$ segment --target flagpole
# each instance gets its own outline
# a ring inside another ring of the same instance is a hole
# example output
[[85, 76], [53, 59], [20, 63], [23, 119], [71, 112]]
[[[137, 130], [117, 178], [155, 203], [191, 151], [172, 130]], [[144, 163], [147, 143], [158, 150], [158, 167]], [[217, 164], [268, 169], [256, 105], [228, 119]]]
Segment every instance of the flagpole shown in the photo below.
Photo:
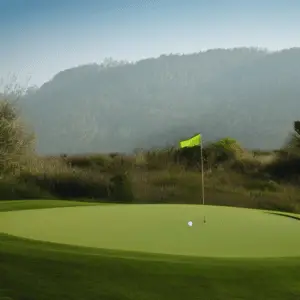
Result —
[[[204, 190], [205, 192], [204, 179], [204, 164], [203, 153], [203, 149], [202, 134], [201, 137], [201, 169], [202, 185], [202, 205], [205, 205], [205, 195]], [[203, 221], [205, 224], [206, 222], [206, 218], [204, 214]]]
[[202, 136], [201, 139], [201, 146], [200, 144], [201, 150], [201, 169], [202, 185], [202, 202], [203, 206], [205, 204], [205, 200], [204, 185], [204, 173], [203, 158], [203, 149]]

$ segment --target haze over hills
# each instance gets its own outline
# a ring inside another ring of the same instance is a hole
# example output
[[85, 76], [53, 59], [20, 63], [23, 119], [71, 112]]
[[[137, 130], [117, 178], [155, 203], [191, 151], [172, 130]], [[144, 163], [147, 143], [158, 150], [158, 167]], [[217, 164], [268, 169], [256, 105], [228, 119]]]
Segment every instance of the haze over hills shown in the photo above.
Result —
[[205, 141], [209, 141], [226, 136], [230, 136], [237, 139], [247, 148], [273, 149], [282, 146], [293, 126], [293, 121], [299, 119], [300, 113], [300, 47], [276, 52], [269, 52], [252, 48], [238, 48], [236, 49], [218, 49], [187, 55], [163, 55], [157, 58], [143, 60], [136, 63], [115, 62], [111, 61], [102, 65], [93, 64], [78, 67], [60, 72], [53, 79], [37, 89], [32, 90], [21, 102], [25, 119], [30, 121], [37, 135], [37, 150], [43, 154], [102, 152], [125, 152], [140, 148], [162, 147], [168, 145], [176, 145], [179, 139], [201, 132]]

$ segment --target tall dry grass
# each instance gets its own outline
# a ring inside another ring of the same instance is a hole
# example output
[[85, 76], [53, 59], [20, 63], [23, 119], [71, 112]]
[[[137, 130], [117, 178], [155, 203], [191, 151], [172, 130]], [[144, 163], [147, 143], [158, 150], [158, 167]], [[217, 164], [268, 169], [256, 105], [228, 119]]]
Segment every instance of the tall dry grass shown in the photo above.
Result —
[[[200, 147], [181, 149], [165, 149], [154, 151], [141, 151], [132, 156], [119, 154], [70, 156], [64, 155], [57, 157], [38, 157], [34, 150], [34, 138], [20, 118], [19, 112], [11, 102], [0, 98], [0, 199], [31, 198], [93, 199], [97, 201], [120, 201], [130, 203], [202, 203], [202, 178], [200, 162]], [[205, 203], [215, 205], [226, 205], [300, 212], [300, 180], [299, 137], [294, 135], [287, 147], [278, 152], [263, 153], [248, 151], [240, 146], [234, 139], [226, 138], [205, 146], [203, 151], [205, 194]]]

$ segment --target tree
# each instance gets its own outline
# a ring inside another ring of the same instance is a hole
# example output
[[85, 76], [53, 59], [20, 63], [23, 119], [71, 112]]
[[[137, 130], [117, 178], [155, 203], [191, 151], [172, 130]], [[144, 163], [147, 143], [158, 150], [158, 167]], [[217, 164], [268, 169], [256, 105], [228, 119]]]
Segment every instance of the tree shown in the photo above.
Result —
[[32, 134], [28, 132], [24, 125], [19, 116], [19, 112], [15, 103], [12, 102], [10, 97], [3, 94], [0, 97], [0, 174], [13, 173], [20, 171], [24, 158], [33, 152], [33, 144], [34, 138]]
[[294, 129], [297, 134], [300, 135], [300, 121], [295, 121], [294, 124]]
[[299, 156], [300, 154], [300, 121], [295, 121], [294, 124], [294, 132], [289, 135], [288, 140], [286, 144], [283, 149], [284, 150], [290, 155], [295, 156], [293, 155]]

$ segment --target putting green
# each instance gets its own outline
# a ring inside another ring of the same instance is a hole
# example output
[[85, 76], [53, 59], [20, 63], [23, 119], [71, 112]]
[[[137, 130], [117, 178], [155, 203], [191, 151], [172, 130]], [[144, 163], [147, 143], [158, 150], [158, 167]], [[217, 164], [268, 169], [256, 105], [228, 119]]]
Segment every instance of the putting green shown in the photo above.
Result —
[[[105, 206], [93, 206], [5, 212], [0, 212], [0, 232], [32, 239], [74, 245], [100, 248], [157, 253], [211, 257], [283, 257], [300, 256], [300, 221], [266, 212], [247, 209], [192, 205], [109, 205]], [[188, 227], [187, 222], [193, 220], [193, 227]], [[205, 214], [207, 223], [202, 222]]]

